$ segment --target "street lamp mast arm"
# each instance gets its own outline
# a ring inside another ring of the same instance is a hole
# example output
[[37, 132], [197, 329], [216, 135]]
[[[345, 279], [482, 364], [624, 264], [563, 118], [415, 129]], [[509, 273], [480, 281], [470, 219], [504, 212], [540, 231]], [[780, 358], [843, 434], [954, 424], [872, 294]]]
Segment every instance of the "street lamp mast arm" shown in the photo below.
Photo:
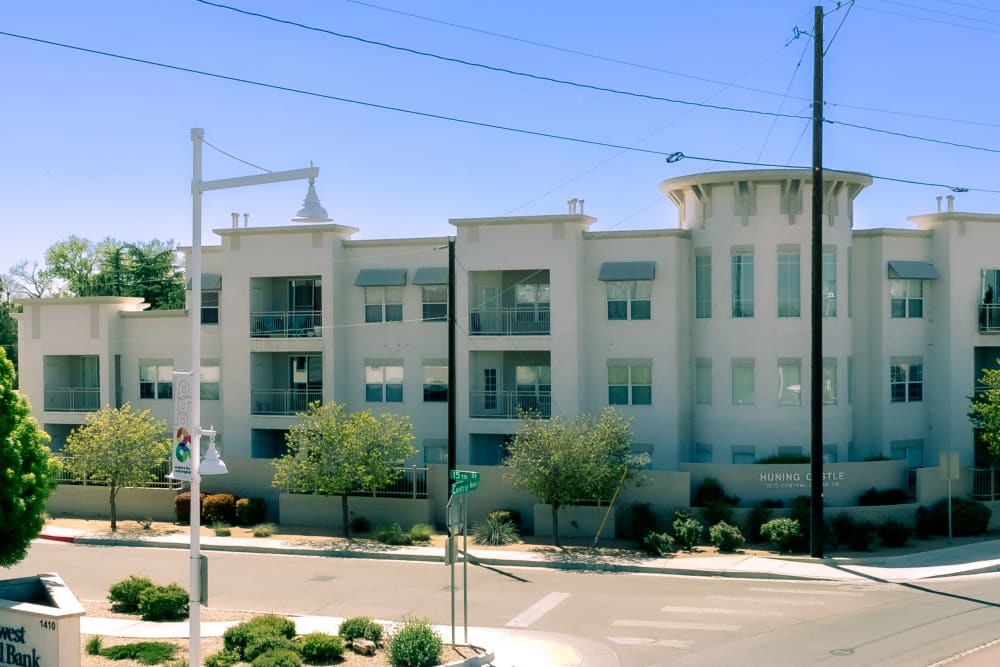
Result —
[[319, 167], [310, 167], [299, 169], [282, 171], [263, 174], [206, 181], [200, 181], [200, 186], [194, 186], [199, 188], [201, 192], [250, 186], [295, 180], [305, 180], [318, 177]]

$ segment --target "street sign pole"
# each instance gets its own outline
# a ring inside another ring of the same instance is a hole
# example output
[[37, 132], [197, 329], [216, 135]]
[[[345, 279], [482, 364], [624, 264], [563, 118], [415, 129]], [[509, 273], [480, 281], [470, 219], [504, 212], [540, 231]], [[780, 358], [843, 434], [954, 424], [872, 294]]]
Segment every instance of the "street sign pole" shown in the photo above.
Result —
[[468, 578], [467, 574], [468, 570], [467, 531], [467, 510], [466, 493], [461, 496], [462, 502], [463, 554], [463, 599], [464, 621], [464, 642], [468, 645]]

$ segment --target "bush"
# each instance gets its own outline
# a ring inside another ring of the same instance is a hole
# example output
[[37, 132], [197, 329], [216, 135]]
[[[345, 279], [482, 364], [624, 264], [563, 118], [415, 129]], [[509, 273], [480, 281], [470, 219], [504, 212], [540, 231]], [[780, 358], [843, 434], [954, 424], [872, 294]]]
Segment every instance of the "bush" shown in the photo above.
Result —
[[871, 455], [864, 459], [865, 462], [886, 461], [890, 460], [890, 458], [886, 456], [882, 455]]
[[[984, 534], [988, 527], [991, 514], [990, 508], [980, 502], [963, 498], [952, 498], [952, 536], [971, 536]], [[929, 534], [948, 535], [948, 504], [947, 499], [942, 499], [930, 507], [926, 516], [927, 524], [925, 528]], [[921, 516], [918, 510], [918, 521]]]
[[157, 665], [172, 659], [177, 649], [175, 644], [164, 642], [145, 641], [128, 644], [117, 645], [101, 650], [100, 655], [111, 660], [133, 660], [144, 665]]
[[235, 509], [236, 521], [237, 525], [246, 526], [256, 525], [265, 521], [267, 510], [266, 502], [260, 498], [241, 498], [236, 501]]
[[745, 544], [745, 540], [740, 530], [736, 527], [724, 522], [719, 522], [709, 528], [709, 534], [712, 544], [721, 552], [734, 552]]
[[433, 527], [427, 524], [415, 524], [410, 529], [409, 534], [413, 542], [427, 544], [436, 533]]
[[672, 525], [676, 541], [679, 547], [686, 550], [690, 550], [700, 543], [703, 535], [703, 525], [699, 521], [683, 511], [677, 511], [674, 515], [674, 519]]
[[[174, 499], [174, 510], [177, 523], [190, 523], [190, 513], [191, 501], [189, 492], [183, 492], [176, 495]], [[204, 500], [206, 494], [200, 494], [201, 499]]]
[[202, 519], [203, 523], [208, 524], [215, 522], [223, 522], [231, 525], [236, 523], [236, 499], [234, 495], [229, 493], [218, 493], [204, 496], [202, 502]]
[[802, 464], [809, 463], [811, 459], [809, 456], [801, 455], [773, 455], [757, 460], [756, 464]]
[[364, 515], [358, 515], [351, 518], [349, 525], [351, 533], [368, 533], [371, 529], [370, 521]]
[[400, 525], [396, 523], [380, 525], [375, 536], [376, 541], [383, 544], [392, 545], [410, 545], [414, 542], [412, 536], [408, 533], [403, 531]]
[[667, 554], [672, 553], [676, 550], [676, 546], [674, 538], [667, 533], [649, 532], [642, 541], [642, 548], [647, 554], [655, 556], [663, 556]]
[[267, 635], [281, 636], [291, 640], [295, 634], [295, 625], [293, 621], [283, 617], [272, 615], [263, 615], [235, 625], [227, 629], [223, 635], [225, 649], [236, 653], [242, 658], [249, 643], [256, 638]]
[[702, 521], [707, 525], [712, 526], [721, 522], [729, 523], [733, 523], [732, 514], [733, 516], [733, 506], [728, 503], [720, 501], [709, 501], [700, 511]]
[[856, 551], [868, 551], [876, 531], [874, 524], [868, 521], [857, 521], [849, 536], [848, 545], [849, 549]]
[[833, 518], [830, 522], [829, 538], [835, 547], [844, 547], [856, 551], [868, 551], [875, 534], [875, 527], [870, 521], [859, 521], [847, 514], [842, 512]]
[[252, 532], [253, 537], [262, 538], [272, 537], [275, 531], [275, 526], [271, 523], [262, 523], [253, 527]]
[[506, 518], [507, 514], [498, 512], [489, 512], [485, 523], [476, 523], [473, 527], [473, 543], [500, 546], [516, 543], [520, 540], [517, 529], [513, 522]]
[[239, 653], [225, 649], [214, 654], [207, 656], [204, 661], [206, 667], [231, 667], [241, 661]]
[[344, 652], [344, 646], [343, 641], [340, 637], [321, 632], [314, 632], [301, 636], [297, 640], [298, 649], [306, 663], [325, 663], [341, 658]]
[[907, 492], [902, 489], [895, 489], [879, 490], [873, 487], [860, 495], [858, 499], [858, 505], [863, 506], [873, 506], [903, 504], [907, 502]]
[[930, 509], [924, 506], [919, 506], [915, 516], [915, 533], [918, 538], [924, 540], [929, 539], [933, 532], [933, 521]]
[[166, 586], [156, 586], [146, 589], [140, 594], [138, 610], [143, 620], [153, 621], [174, 620], [187, 618], [189, 611], [189, 593], [177, 584], [170, 584]]
[[777, 518], [769, 521], [763, 524], [760, 529], [762, 537], [776, 546], [780, 552], [790, 551], [792, 546], [801, 536], [801, 528], [798, 520], [789, 518]]
[[491, 517], [495, 515], [498, 521], [506, 520], [512, 523], [518, 532], [520, 532], [522, 528], [521, 514], [518, 510], [510, 509], [498, 509], [487, 514], [487, 521]]
[[876, 530], [879, 537], [883, 545], [887, 547], [900, 547], [904, 545], [912, 534], [914, 530], [910, 526], [894, 519], [890, 518], [879, 525]]
[[443, 647], [442, 638], [430, 627], [428, 620], [407, 620], [402, 629], [392, 636], [389, 642], [388, 650], [391, 667], [432, 667], [438, 664]]
[[302, 663], [301, 657], [296, 651], [287, 649], [278, 649], [263, 654], [259, 656], [251, 662], [252, 667], [301, 667]]
[[629, 517], [626, 526], [626, 536], [633, 540], [641, 546], [649, 533], [654, 532], [662, 532], [663, 528], [659, 519], [651, 509], [649, 503], [634, 503], [629, 506]]
[[730, 505], [737, 505], [740, 498], [727, 496], [720, 482], [714, 478], [705, 478], [696, 489], [692, 497], [692, 505], [696, 507], [705, 507], [713, 503], [724, 503]]
[[346, 641], [352, 641], [359, 638], [367, 639], [377, 644], [381, 642], [383, 633], [383, 626], [368, 617], [361, 616], [345, 619], [341, 624], [338, 630], [338, 635]]
[[794, 538], [790, 546], [790, 551], [801, 552], [807, 552], [810, 550], [811, 534], [811, 498], [808, 496], [798, 496], [792, 500], [790, 507], [790, 518], [798, 520], [800, 533], [798, 537]]
[[842, 512], [831, 518], [829, 525], [828, 538], [834, 549], [849, 544], [851, 531], [854, 529], [855, 522], [853, 518], [846, 513]]
[[244, 657], [245, 661], [253, 662], [256, 658], [265, 654], [281, 650], [291, 651], [298, 654], [298, 645], [291, 639], [281, 635], [273, 634], [264, 634], [255, 637], [250, 640], [244, 650]]
[[749, 512], [747, 524], [747, 531], [749, 540], [754, 543], [759, 543], [764, 541], [760, 531], [762, 525], [771, 519], [773, 512], [766, 500], [756, 504]]
[[139, 609], [139, 600], [143, 591], [154, 587], [154, 583], [149, 578], [132, 575], [126, 579], [111, 586], [108, 595], [112, 611], [120, 613], [137, 613]]
[[87, 642], [85, 646], [85, 651], [87, 655], [99, 655], [102, 647], [102, 641], [100, 636], [92, 636]]
[[211, 527], [214, 532], [215, 536], [218, 536], [222, 537], [231, 535], [231, 530], [229, 524], [222, 522], [216, 522], [211, 525]]

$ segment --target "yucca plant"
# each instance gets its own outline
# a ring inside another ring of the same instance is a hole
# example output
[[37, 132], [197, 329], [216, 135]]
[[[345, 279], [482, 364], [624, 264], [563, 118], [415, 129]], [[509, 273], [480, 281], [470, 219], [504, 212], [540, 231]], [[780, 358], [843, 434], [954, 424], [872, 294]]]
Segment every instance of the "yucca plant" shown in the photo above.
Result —
[[500, 546], [516, 543], [520, 538], [516, 527], [512, 522], [501, 515], [497, 516], [491, 513], [483, 523], [476, 523], [473, 527], [473, 541], [477, 544]]

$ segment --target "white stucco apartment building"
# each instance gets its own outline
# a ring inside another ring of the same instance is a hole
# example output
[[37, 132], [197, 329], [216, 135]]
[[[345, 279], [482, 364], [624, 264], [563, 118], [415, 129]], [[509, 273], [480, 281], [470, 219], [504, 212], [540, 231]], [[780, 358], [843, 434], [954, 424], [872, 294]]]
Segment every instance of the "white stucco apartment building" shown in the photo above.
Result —
[[[678, 207], [677, 226], [656, 230], [590, 232], [595, 219], [577, 211], [545, 216], [455, 219], [456, 261], [457, 465], [500, 465], [505, 439], [516, 430], [519, 408], [569, 417], [613, 405], [633, 421], [634, 447], [651, 453], [653, 470], [675, 470], [684, 463], [740, 464], [775, 455], [809, 453], [811, 174], [803, 169], [703, 173], [666, 180], [659, 187]], [[413, 465], [447, 462], [447, 238], [351, 240], [357, 229], [332, 223], [217, 228], [218, 244], [204, 248], [202, 324], [202, 426], [214, 425], [230, 472], [228, 487], [246, 493], [270, 487], [271, 459], [284, 452], [284, 433], [311, 400], [339, 401], [352, 410], [370, 409], [410, 415], [419, 451]], [[966, 415], [979, 371], [1000, 359], [1000, 315], [992, 301], [1000, 274], [1000, 215], [954, 212], [951, 197], [944, 211], [910, 217], [914, 229], [853, 229], [853, 201], [872, 179], [859, 173], [827, 172], [823, 227], [824, 395], [824, 460], [833, 463], [879, 456], [907, 459], [909, 466], [936, 465], [939, 451], [958, 450], [964, 467], [974, 463], [974, 434]], [[138, 298], [26, 298], [19, 324], [20, 385], [57, 451], [90, 409], [127, 402], [171, 422], [170, 372], [190, 368], [190, 311], [148, 311]]]

